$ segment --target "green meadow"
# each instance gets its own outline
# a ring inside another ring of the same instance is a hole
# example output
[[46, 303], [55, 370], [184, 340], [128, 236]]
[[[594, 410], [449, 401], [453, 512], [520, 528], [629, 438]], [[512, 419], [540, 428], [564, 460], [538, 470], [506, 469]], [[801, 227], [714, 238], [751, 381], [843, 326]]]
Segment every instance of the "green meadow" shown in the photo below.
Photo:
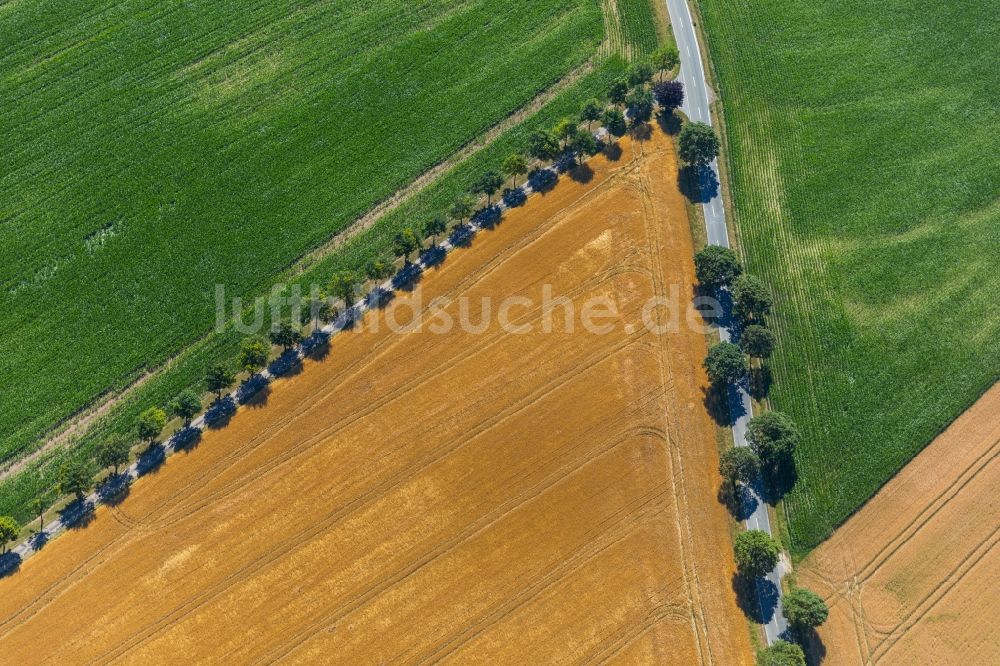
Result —
[[[377, 1], [360, 11], [354, 3], [261, 3], [249, 8], [221, 2], [166, 3], [107, 2], [85, 8], [27, 1], [0, 7], [0, 92], [5, 111], [0, 133], [11, 150], [1, 155], [4, 198], [0, 200], [0, 281], [5, 312], [0, 317], [0, 461], [12, 461], [35, 449], [53, 427], [109, 391], [120, 390], [148, 369], [162, 368], [68, 447], [52, 451], [0, 483], [0, 512], [27, 519], [27, 501], [55, 483], [55, 469], [68, 456], [92, 456], [98, 443], [132, 429], [136, 413], [148, 405], [164, 405], [183, 388], [198, 385], [209, 362], [234, 358], [240, 337], [231, 327], [215, 333], [215, 284], [248, 302], [278, 282], [324, 283], [334, 270], [361, 268], [368, 259], [389, 250], [394, 232], [444, 210], [480, 173], [526, 145], [529, 132], [576, 113], [584, 99], [600, 95], [632, 58], [656, 48], [655, 16], [648, 0], [618, 0], [620, 24], [613, 23], [596, 0], [521, 3]], [[580, 73], [547, 103], [331, 254], [299, 271], [297, 261], [433, 166], [439, 164], [571, 73]]]
[[997, 110], [1000, 105], [1000, 26], [994, 4], [969, 0], [942, 3], [791, 0], [739, 1], [699, 0], [727, 126], [730, 176], [741, 243], [751, 271], [760, 274], [775, 291], [778, 351], [773, 361], [773, 407], [790, 413], [803, 429], [804, 441], [796, 457], [798, 480], [785, 502], [792, 552], [800, 556], [818, 543], [1000, 377], [1000, 139]]

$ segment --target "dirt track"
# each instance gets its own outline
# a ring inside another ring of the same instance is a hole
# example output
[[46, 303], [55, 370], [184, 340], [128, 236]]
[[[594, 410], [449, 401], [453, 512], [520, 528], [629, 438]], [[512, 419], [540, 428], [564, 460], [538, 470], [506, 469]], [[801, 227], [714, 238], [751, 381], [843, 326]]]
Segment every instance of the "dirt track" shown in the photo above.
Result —
[[999, 383], [910, 463], [864, 507], [803, 563], [798, 574], [800, 582], [825, 596], [831, 606], [830, 620], [818, 632], [826, 654], [823, 664], [833, 666], [844, 664], [933, 665], [1000, 664], [1000, 631], [995, 620], [1000, 614], [1000, 549], [996, 548], [1000, 531], [1000, 462], [1000, 387]]
[[[174, 456], [115, 508], [100, 508], [92, 525], [58, 539], [0, 584], [0, 652], [14, 663], [203, 662], [367, 663], [449, 661], [455, 663], [751, 663], [747, 626], [734, 603], [728, 520], [718, 501], [714, 429], [702, 403], [704, 338], [688, 328], [657, 337], [638, 325], [645, 301], [680, 284], [680, 303], [690, 302], [693, 273], [691, 240], [670, 143], [658, 133], [640, 146], [624, 141], [619, 160], [594, 159], [586, 183], [566, 181], [516, 212], [425, 276], [418, 294], [398, 297], [381, 316], [407, 321], [419, 296], [425, 307], [435, 295], [453, 299], [445, 310], [459, 318], [459, 296], [469, 297], [472, 322], [479, 321], [480, 298], [522, 295], [534, 302], [511, 309], [513, 323], [533, 324], [531, 333], [503, 333], [494, 312], [484, 333], [390, 333], [385, 325], [337, 336], [324, 360], [306, 362], [300, 375], [276, 382], [258, 406], [242, 409], [224, 430], [209, 432], [190, 453]], [[616, 306], [612, 333], [562, 332], [557, 308], [554, 333], [542, 332], [541, 285], [580, 304], [592, 296], [607, 296]]]

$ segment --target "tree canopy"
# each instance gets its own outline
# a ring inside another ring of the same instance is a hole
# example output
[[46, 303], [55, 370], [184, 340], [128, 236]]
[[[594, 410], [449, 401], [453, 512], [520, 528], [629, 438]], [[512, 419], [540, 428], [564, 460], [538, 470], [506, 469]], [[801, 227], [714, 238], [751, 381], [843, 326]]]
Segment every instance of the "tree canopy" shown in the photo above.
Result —
[[472, 192], [479, 194], [485, 194], [488, 199], [487, 205], [489, 205], [492, 195], [503, 186], [504, 178], [500, 173], [490, 170], [483, 173], [472, 185]]
[[559, 141], [552, 133], [544, 130], [538, 130], [529, 137], [529, 154], [536, 159], [543, 161], [551, 160], [558, 156], [560, 149]]
[[798, 428], [789, 416], [781, 412], [771, 411], [762, 413], [750, 419], [747, 428], [747, 441], [761, 459], [762, 463], [769, 466], [773, 466], [792, 455], [801, 438]]
[[739, 482], [750, 484], [756, 480], [760, 473], [760, 459], [753, 450], [746, 446], [734, 446], [723, 453], [720, 457], [719, 471], [722, 477], [733, 484]]
[[820, 596], [805, 588], [795, 588], [783, 598], [783, 614], [792, 626], [797, 629], [814, 628], [823, 624], [827, 619], [829, 612], [827, 605]]
[[573, 151], [580, 155], [592, 156], [597, 154], [601, 149], [601, 145], [591, 132], [580, 132], [573, 140], [570, 146]]
[[700, 284], [709, 287], [715, 287], [728, 284], [742, 272], [742, 265], [737, 255], [731, 248], [714, 245], [709, 245], [698, 252], [695, 257], [696, 276]]
[[617, 108], [609, 108], [602, 114], [602, 122], [604, 126], [612, 135], [621, 136], [625, 134], [627, 128], [625, 118], [623, 112]]
[[644, 87], [636, 87], [629, 92], [626, 101], [626, 105], [630, 119], [634, 122], [648, 122], [652, 116], [654, 105], [653, 93]]
[[684, 100], [684, 93], [683, 84], [677, 80], [656, 83], [653, 88], [653, 94], [658, 104], [666, 111], [671, 112], [682, 105]]
[[465, 219], [471, 215], [475, 209], [475, 201], [470, 195], [462, 195], [453, 203], [449, 211], [450, 217], [462, 224]]
[[365, 274], [368, 279], [377, 281], [386, 279], [394, 273], [394, 266], [392, 260], [386, 257], [376, 257], [369, 260], [365, 266]]
[[272, 343], [280, 346], [286, 351], [298, 344], [302, 341], [303, 336], [300, 328], [294, 324], [288, 321], [281, 321], [276, 327], [272, 329], [269, 336]]
[[661, 77], [663, 73], [671, 70], [679, 64], [680, 60], [679, 51], [676, 45], [672, 44], [664, 44], [651, 55], [651, 62], [654, 68], [660, 73]]
[[528, 163], [524, 156], [519, 153], [514, 153], [507, 156], [502, 163], [501, 168], [504, 174], [512, 179], [515, 188], [517, 176], [523, 175], [528, 172]]
[[604, 108], [602, 104], [596, 99], [589, 99], [582, 105], [580, 113], [580, 119], [587, 124], [588, 132], [590, 129], [591, 123], [600, 119]]
[[191, 389], [185, 389], [173, 399], [170, 405], [171, 411], [183, 420], [186, 426], [195, 417], [202, 408], [202, 402], [198, 393]]
[[736, 562], [740, 572], [748, 576], [757, 577], [763, 576], [775, 568], [778, 562], [780, 550], [779, 544], [768, 534], [761, 530], [748, 530], [739, 534], [735, 540], [734, 548]]
[[719, 342], [711, 348], [704, 362], [704, 366], [711, 382], [715, 384], [733, 383], [745, 376], [749, 369], [747, 360], [737, 345], [727, 342]]
[[264, 367], [267, 363], [270, 352], [270, 344], [262, 338], [255, 336], [244, 339], [242, 343], [239, 358], [239, 366], [245, 371], [251, 373], [255, 373]]
[[82, 500], [84, 496], [94, 485], [94, 472], [87, 460], [79, 459], [71, 459], [63, 463], [59, 473], [59, 488], [64, 493], [76, 495], [77, 500]]
[[20, 526], [16, 520], [10, 516], [0, 516], [0, 545], [2, 545], [2, 552], [5, 553], [7, 549], [7, 544], [17, 538], [20, 532]]
[[712, 127], [703, 122], [685, 123], [679, 134], [678, 141], [678, 153], [682, 160], [693, 166], [700, 166], [707, 165], [718, 155], [719, 145], [719, 140]]
[[143, 441], [152, 441], [161, 433], [166, 424], [167, 416], [164, 410], [158, 407], [150, 407], [139, 414], [136, 424], [138, 435]]
[[774, 349], [775, 343], [775, 337], [773, 332], [764, 326], [759, 324], [751, 324], [742, 330], [740, 335], [739, 344], [742, 350], [750, 356], [754, 358], [764, 359], [770, 357]]
[[651, 81], [654, 73], [652, 65], [646, 62], [636, 62], [630, 68], [627, 75], [627, 82], [630, 87], [635, 88]]
[[410, 265], [410, 255], [418, 250], [421, 246], [420, 240], [415, 231], [410, 227], [406, 227], [398, 232], [394, 237], [393, 244], [396, 255], [403, 258], [405, 264]]
[[806, 660], [802, 649], [798, 645], [782, 640], [777, 640], [773, 644], [757, 653], [756, 666], [806, 666]]
[[127, 463], [129, 459], [131, 444], [125, 437], [116, 437], [104, 443], [99, 449], [97, 459], [99, 464], [103, 467], [112, 467], [116, 476], [120, 466]]
[[773, 298], [769, 290], [758, 277], [748, 274], [742, 274], [733, 282], [732, 291], [736, 314], [745, 321], [759, 320], [770, 312], [773, 302]]
[[219, 394], [230, 386], [231, 386], [235, 379], [235, 372], [224, 363], [219, 362], [211, 365], [206, 372], [206, 386], [209, 391]]
[[609, 100], [612, 104], [619, 105], [625, 104], [624, 103], [630, 87], [628, 83], [625, 79], [617, 79], [610, 85], [608, 94]]
[[356, 273], [352, 271], [339, 271], [332, 275], [328, 284], [328, 290], [334, 297], [343, 300], [347, 307], [351, 307], [356, 297], [358, 289], [360, 285], [360, 280]]
[[565, 149], [573, 138], [578, 134], [579, 130], [577, 122], [571, 118], [565, 117], [558, 121], [553, 130], [554, 136], [563, 142], [563, 148]]
[[437, 215], [427, 220], [424, 224], [423, 230], [424, 236], [430, 236], [435, 244], [436, 246], [437, 237], [447, 231], [447, 223], [444, 217], [440, 215]]

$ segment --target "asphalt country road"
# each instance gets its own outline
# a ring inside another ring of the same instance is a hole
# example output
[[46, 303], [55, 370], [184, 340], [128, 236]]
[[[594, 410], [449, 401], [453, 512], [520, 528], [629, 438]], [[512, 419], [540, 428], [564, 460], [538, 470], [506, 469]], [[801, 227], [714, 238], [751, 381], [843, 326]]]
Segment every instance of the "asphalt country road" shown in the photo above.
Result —
[[[712, 124], [709, 102], [710, 98], [699, 45], [691, 12], [686, 0], [666, 0], [670, 20], [680, 55], [681, 63], [679, 79], [683, 83], [685, 98], [681, 108], [691, 121]], [[781, 577], [785, 574], [784, 563], [780, 561], [776, 568], [758, 582], [758, 599], [767, 642], [772, 643], [788, 630], [788, 624], [782, 613], [781, 596]], [[734, 445], [747, 446], [746, 434], [748, 421], [752, 415], [752, 405], [746, 377], [740, 383], [730, 388], [729, 398]], [[708, 244], [730, 247], [721, 188], [715, 185], [713, 197], [703, 204]], [[746, 493], [744, 500], [746, 510], [750, 512], [745, 522], [747, 529], [754, 529], [772, 533], [767, 507], [761, 496], [761, 483], [759, 479]], [[718, 161], [714, 160], [702, 178], [702, 184], [719, 183]], [[720, 336], [723, 341], [730, 341], [733, 336], [732, 317], [728, 316], [720, 322]]]

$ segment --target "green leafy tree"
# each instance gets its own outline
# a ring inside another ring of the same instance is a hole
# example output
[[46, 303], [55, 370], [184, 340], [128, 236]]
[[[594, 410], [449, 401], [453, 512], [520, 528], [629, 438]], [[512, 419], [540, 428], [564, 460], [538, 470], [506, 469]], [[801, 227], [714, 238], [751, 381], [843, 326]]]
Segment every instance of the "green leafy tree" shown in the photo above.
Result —
[[559, 141], [552, 133], [542, 130], [533, 133], [529, 138], [529, 154], [534, 158], [543, 161], [548, 161], [557, 157], [560, 151]]
[[370, 260], [366, 263], [365, 270], [365, 274], [368, 279], [375, 281], [381, 281], [386, 279], [392, 275], [394, 271], [394, 265], [392, 260], [386, 257], [378, 257]]
[[628, 73], [627, 78], [628, 87], [634, 88], [645, 84], [651, 82], [654, 73], [652, 65], [646, 62], [638, 62], [633, 64]]
[[820, 626], [827, 620], [829, 612], [827, 605], [820, 596], [813, 592], [804, 588], [795, 588], [783, 598], [783, 615], [796, 630], [810, 629]]
[[462, 195], [455, 201], [449, 210], [449, 216], [460, 224], [464, 224], [465, 219], [469, 217], [475, 209], [475, 200], [470, 196], [466, 195]]
[[269, 336], [272, 343], [280, 346], [286, 351], [299, 344], [302, 340], [303, 336], [300, 328], [289, 321], [282, 321], [276, 327], [271, 330]]
[[652, 54], [651, 61], [653, 66], [659, 73], [661, 82], [665, 72], [670, 71], [679, 64], [680, 60], [679, 51], [676, 45], [672, 44], [665, 44]]
[[734, 281], [732, 287], [732, 294], [736, 313], [743, 321], [752, 321], [761, 319], [770, 312], [773, 304], [773, 298], [769, 290], [760, 279], [753, 275], [743, 274]]
[[114, 475], [117, 476], [120, 466], [127, 463], [130, 455], [131, 443], [125, 437], [116, 437], [104, 443], [99, 449], [97, 459], [99, 464], [103, 467], [112, 467]]
[[503, 176], [497, 172], [491, 170], [483, 173], [472, 185], [472, 192], [478, 194], [483, 194], [487, 196], [487, 206], [491, 205], [491, 197], [503, 186], [504, 180]]
[[562, 147], [564, 151], [568, 147], [569, 143], [579, 133], [579, 127], [575, 120], [567, 117], [558, 121], [553, 130], [553, 133], [556, 138], [562, 141]]
[[8, 543], [16, 539], [20, 532], [20, 526], [16, 520], [10, 516], [0, 516], [0, 546], [2, 546], [2, 553], [6, 553]]
[[398, 232], [394, 237], [393, 243], [394, 247], [394, 251], [397, 256], [402, 257], [406, 266], [410, 266], [410, 255], [418, 250], [421, 246], [420, 241], [413, 229], [408, 227]]
[[628, 110], [629, 116], [633, 123], [641, 123], [648, 122], [652, 116], [654, 105], [653, 92], [643, 87], [636, 87], [629, 92], [626, 101], [626, 106]]
[[587, 131], [590, 132], [592, 123], [600, 119], [603, 111], [603, 105], [596, 99], [590, 99], [585, 101], [581, 109], [580, 116], [581, 120], [587, 123]]
[[570, 146], [573, 152], [581, 156], [592, 156], [597, 154], [601, 150], [601, 146], [595, 137], [589, 132], [580, 132], [573, 140]]
[[512, 187], [517, 187], [516, 182], [517, 177], [527, 174], [528, 170], [528, 163], [524, 156], [518, 153], [514, 153], [506, 157], [503, 162], [501, 168], [504, 174], [512, 179]]
[[29, 509], [33, 515], [38, 517], [39, 522], [39, 532], [44, 529], [44, 515], [47, 508], [53, 504], [55, 500], [52, 490], [48, 490], [41, 495], [32, 499], [29, 504]]
[[738, 382], [749, 370], [749, 365], [745, 357], [737, 345], [727, 342], [719, 342], [711, 348], [704, 362], [704, 366], [711, 382], [715, 385]]
[[86, 460], [79, 459], [65, 461], [59, 470], [59, 487], [61, 492], [74, 495], [77, 501], [82, 501], [86, 493], [94, 487], [94, 471]]
[[621, 136], [625, 134], [627, 127], [625, 117], [622, 111], [617, 108], [610, 108], [605, 111], [602, 117], [602, 122], [604, 126], [612, 135]]
[[612, 104], [620, 106], [624, 104], [630, 87], [628, 83], [625, 79], [617, 79], [610, 86], [608, 94], [609, 100]]
[[772, 411], [762, 413], [750, 419], [747, 426], [747, 441], [760, 458], [763, 464], [772, 467], [791, 456], [802, 438], [799, 429], [789, 416], [781, 412]]
[[139, 414], [136, 424], [138, 435], [143, 441], [152, 442], [162, 431], [166, 424], [167, 416], [164, 410], [158, 407], [150, 407]]
[[773, 644], [758, 652], [756, 660], [756, 666], [806, 666], [806, 660], [802, 649], [798, 645], [782, 640], [777, 640]]
[[744, 352], [753, 358], [764, 359], [769, 358], [774, 349], [775, 343], [775, 337], [772, 331], [764, 326], [757, 324], [752, 324], [743, 329], [740, 335], [739, 345]]
[[755, 577], [763, 576], [773, 570], [778, 562], [780, 549], [779, 544], [766, 532], [759, 530], [748, 530], [739, 534], [735, 540], [734, 548], [736, 562], [740, 572], [748, 576]]
[[711, 126], [704, 123], [696, 122], [685, 124], [678, 135], [678, 153], [682, 160], [695, 167], [706, 165], [717, 157], [719, 149], [719, 139]]
[[331, 276], [328, 286], [329, 292], [336, 298], [343, 300], [346, 306], [351, 307], [354, 303], [358, 289], [360, 285], [360, 281], [356, 273], [352, 271], [339, 271]]
[[734, 486], [739, 482], [749, 485], [755, 481], [760, 473], [760, 459], [753, 450], [745, 446], [734, 446], [723, 453], [720, 457], [719, 469], [721, 476]]
[[217, 398], [221, 397], [221, 393], [231, 386], [235, 380], [235, 373], [226, 364], [219, 362], [211, 365], [207, 370], [205, 379], [208, 390], [216, 394]]
[[241, 347], [239, 358], [239, 366], [245, 371], [251, 374], [255, 373], [262, 369], [267, 363], [270, 353], [270, 344], [262, 338], [255, 336], [243, 340]]
[[170, 405], [172, 413], [179, 417], [183, 420], [185, 426], [190, 425], [191, 420], [202, 410], [202, 400], [198, 393], [191, 389], [185, 389], [173, 399]]
[[730, 248], [714, 245], [709, 245], [698, 252], [695, 257], [696, 276], [700, 284], [707, 287], [716, 287], [730, 284], [736, 277], [742, 273], [742, 265], [736, 253]]
[[447, 223], [444, 217], [440, 215], [436, 215], [425, 222], [423, 229], [424, 235], [431, 237], [433, 245], [436, 247], [438, 237], [447, 231]]

